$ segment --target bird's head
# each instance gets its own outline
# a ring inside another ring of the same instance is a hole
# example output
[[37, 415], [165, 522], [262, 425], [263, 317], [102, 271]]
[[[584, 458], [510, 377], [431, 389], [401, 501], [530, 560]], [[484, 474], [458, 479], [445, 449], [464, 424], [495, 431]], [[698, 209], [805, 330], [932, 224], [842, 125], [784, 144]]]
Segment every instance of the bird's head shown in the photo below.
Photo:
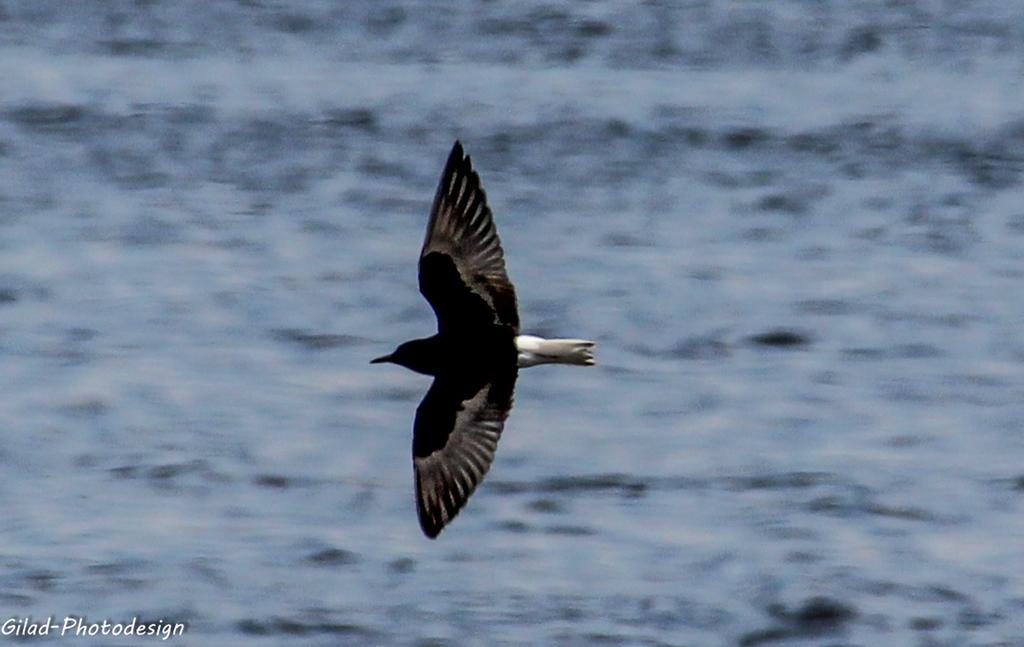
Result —
[[370, 361], [371, 364], [388, 363], [392, 363], [401, 364], [401, 361], [403, 344], [397, 348], [390, 354], [375, 358]]
[[370, 364], [385, 363], [393, 363], [420, 373], [431, 374], [428, 365], [433, 356], [433, 345], [426, 340], [418, 339], [401, 344], [390, 354], [371, 360]]

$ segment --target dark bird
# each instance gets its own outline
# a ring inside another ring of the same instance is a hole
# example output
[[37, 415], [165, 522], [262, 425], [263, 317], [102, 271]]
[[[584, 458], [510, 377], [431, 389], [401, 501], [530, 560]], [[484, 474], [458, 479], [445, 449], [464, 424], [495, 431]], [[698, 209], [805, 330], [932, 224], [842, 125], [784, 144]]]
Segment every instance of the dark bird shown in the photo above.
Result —
[[489, 469], [512, 404], [518, 368], [547, 363], [593, 365], [593, 341], [574, 339], [544, 339], [520, 334], [516, 294], [506, 272], [503, 252], [480, 179], [460, 143], [456, 141], [447, 162], [435, 197], [419, 262], [419, 289], [435, 312], [439, 332], [434, 336], [402, 343], [392, 354], [375, 359], [371, 363], [391, 362], [435, 378], [417, 410], [414, 424], [413, 451], [418, 519], [425, 534], [434, 539], [462, 508]]

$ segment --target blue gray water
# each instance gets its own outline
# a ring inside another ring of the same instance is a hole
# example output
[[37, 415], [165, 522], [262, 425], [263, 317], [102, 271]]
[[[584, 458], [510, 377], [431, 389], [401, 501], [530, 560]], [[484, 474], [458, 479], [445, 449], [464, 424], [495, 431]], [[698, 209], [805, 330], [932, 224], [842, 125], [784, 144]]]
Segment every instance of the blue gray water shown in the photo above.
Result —
[[[5, 617], [162, 618], [190, 623], [180, 645], [994, 645], [1024, 645], [1024, 203], [1024, 6], [1019, 2], [742, 2], [556, 3], [196, 2], [80, 3], [0, 1], [0, 609]], [[540, 367], [523, 372], [495, 465], [467, 508], [435, 543], [423, 538], [415, 520], [410, 453], [412, 415], [428, 379], [366, 362], [408, 338], [431, 334], [433, 315], [417, 293], [415, 263], [437, 177], [456, 136], [472, 154], [489, 192], [527, 332], [598, 339], [598, 368]]]

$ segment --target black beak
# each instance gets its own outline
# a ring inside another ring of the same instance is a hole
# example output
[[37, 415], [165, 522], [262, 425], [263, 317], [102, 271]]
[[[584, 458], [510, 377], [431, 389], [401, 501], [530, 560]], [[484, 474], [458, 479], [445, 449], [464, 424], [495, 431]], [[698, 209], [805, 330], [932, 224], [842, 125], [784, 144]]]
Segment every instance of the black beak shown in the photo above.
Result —
[[371, 360], [371, 364], [383, 363], [392, 362], [392, 355], [388, 355], [380, 357]]

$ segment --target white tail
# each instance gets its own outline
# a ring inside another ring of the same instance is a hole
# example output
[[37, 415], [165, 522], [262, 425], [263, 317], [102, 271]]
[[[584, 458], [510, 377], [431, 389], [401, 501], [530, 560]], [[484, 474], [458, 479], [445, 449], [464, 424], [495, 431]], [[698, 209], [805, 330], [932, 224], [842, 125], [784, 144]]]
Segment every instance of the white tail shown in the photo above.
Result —
[[595, 363], [593, 351], [596, 342], [579, 339], [554, 339], [548, 340], [538, 337], [526, 335], [518, 335], [515, 340], [518, 352], [518, 366], [522, 368], [541, 364], [552, 363], [578, 365], [591, 365]]

